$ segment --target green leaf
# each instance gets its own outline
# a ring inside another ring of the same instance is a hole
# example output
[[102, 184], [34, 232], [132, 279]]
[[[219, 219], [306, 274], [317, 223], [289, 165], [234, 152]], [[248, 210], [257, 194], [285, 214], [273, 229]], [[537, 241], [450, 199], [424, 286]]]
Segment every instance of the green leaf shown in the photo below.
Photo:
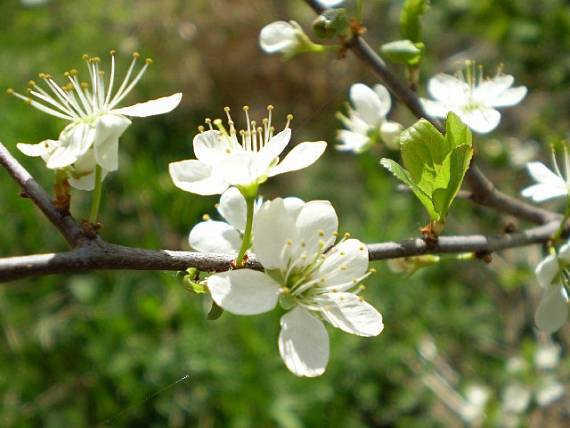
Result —
[[406, 0], [402, 8], [400, 16], [400, 31], [403, 38], [411, 41], [417, 43], [422, 41], [421, 32], [421, 24], [420, 19], [423, 14], [427, 11], [427, 7], [429, 3], [428, 0]]
[[416, 185], [410, 176], [409, 172], [396, 162], [391, 159], [383, 158], [380, 163], [397, 178], [409, 187], [424, 206], [428, 212], [429, 216], [433, 219], [437, 218], [437, 213], [432, 202], [430, 195], [426, 193]]
[[404, 167], [388, 159], [383, 159], [380, 163], [409, 187], [424, 206], [433, 221], [443, 223], [449, 209], [461, 186], [473, 153], [471, 132], [454, 113], [449, 113], [447, 121], [445, 138], [428, 120], [421, 119], [411, 127], [402, 132], [400, 137], [401, 153]]
[[382, 45], [380, 49], [382, 55], [392, 62], [407, 65], [417, 65], [421, 60], [423, 49], [423, 44], [419, 43], [415, 44], [409, 40], [398, 40]]

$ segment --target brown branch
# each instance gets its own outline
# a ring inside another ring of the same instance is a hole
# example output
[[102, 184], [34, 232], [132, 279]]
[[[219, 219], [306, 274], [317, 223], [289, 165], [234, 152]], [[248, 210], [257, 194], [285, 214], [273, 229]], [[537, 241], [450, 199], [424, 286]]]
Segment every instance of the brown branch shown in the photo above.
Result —
[[[37, 275], [45, 275], [61, 273], [76, 273], [101, 270], [141, 270], [164, 271], [181, 271], [193, 266], [202, 271], [226, 271], [230, 268], [233, 257], [225, 255], [178, 251], [140, 249], [111, 244], [99, 240], [68, 252], [5, 258], [0, 258], [0, 282], [10, 281]], [[428, 245], [423, 239], [412, 239], [395, 242], [387, 242], [368, 245], [370, 261], [420, 255], [471, 252], [486, 254], [501, 250], [547, 242], [560, 225], [558, 221], [551, 222], [522, 232], [492, 236], [476, 235], [440, 237], [437, 243]], [[247, 267], [258, 269], [263, 267], [252, 257], [247, 263]]]
[[22, 189], [22, 196], [29, 198], [58, 230], [72, 247], [77, 246], [84, 239], [80, 228], [71, 215], [58, 210], [53, 204], [49, 196], [45, 191], [19, 162], [12, 156], [4, 145], [0, 141], [0, 165], [3, 166]]
[[[542, 209], [507, 195], [498, 190], [489, 179], [488, 180], [473, 161], [466, 176], [473, 193], [472, 200], [479, 204], [536, 224], [544, 224], [561, 217], [558, 214]], [[441, 131], [443, 131], [441, 123], [427, 114], [424, 110], [416, 93], [399, 80], [397, 76], [390, 70], [384, 62], [361, 36], [356, 35], [346, 43], [347, 48], [351, 49], [356, 56], [369, 66], [386, 85], [393, 95], [397, 98], [418, 118], [423, 118], [429, 121]], [[317, 0], [304, 0], [318, 14], [322, 13], [325, 9]]]

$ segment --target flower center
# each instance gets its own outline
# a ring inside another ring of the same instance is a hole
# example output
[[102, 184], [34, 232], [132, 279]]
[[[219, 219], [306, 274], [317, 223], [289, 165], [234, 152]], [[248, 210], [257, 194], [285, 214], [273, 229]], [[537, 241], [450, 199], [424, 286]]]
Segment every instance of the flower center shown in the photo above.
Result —
[[71, 121], [79, 119], [90, 120], [100, 114], [104, 114], [118, 105], [131, 91], [141, 78], [152, 61], [150, 57], [146, 59], [141, 69], [134, 75], [135, 66], [140, 56], [138, 52], [133, 53], [133, 58], [125, 76], [117, 91], [113, 94], [115, 79], [115, 50], [110, 51], [111, 59], [111, 67], [107, 87], [104, 77], [105, 73], [100, 68], [100, 58], [84, 55], [83, 59], [87, 65], [90, 83], [80, 80], [78, 70], [73, 69], [64, 73], [67, 82], [61, 86], [48, 73], [39, 73], [39, 77], [43, 80], [48, 89], [44, 89], [32, 80], [28, 84], [27, 97], [9, 88], [7, 93], [23, 100], [34, 108], [56, 117]]
[[[228, 143], [228, 153], [231, 153], [235, 144], [240, 144], [242, 148], [249, 152], [256, 153], [269, 143], [274, 134], [275, 129], [272, 125], [272, 112], [274, 108], [272, 105], [267, 105], [268, 116], [261, 120], [262, 127], [255, 120], [251, 120], [249, 114], [249, 106], [244, 106], [243, 109], [247, 126], [245, 129], [236, 130], [235, 123], [231, 116], [229, 107], [224, 108], [227, 118], [227, 122], [229, 130], [225, 127], [222, 120], [218, 118], [213, 120], [206, 118], [205, 122], [210, 130], [217, 129], [225, 138]], [[294, 115], [288, 114], [285, 129], [289, 128]], [[198, 131], [203, 132], [207, 129], [203, 126], [200, 126]]]

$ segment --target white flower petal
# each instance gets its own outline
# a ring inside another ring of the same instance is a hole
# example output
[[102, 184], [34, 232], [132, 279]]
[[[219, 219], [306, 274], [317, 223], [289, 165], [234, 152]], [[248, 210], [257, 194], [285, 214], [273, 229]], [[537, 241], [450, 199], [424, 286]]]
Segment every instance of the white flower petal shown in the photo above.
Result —
[[521, 195], [524, 197], [532, 198], [531, 199], [536, 202], [542, 202], [551, 199], [567, 195], [568, 193], [568, 189], [564, 183], [563, 187], [559, 186], [554, 187], [551, 183], [547, 184], [538, 184], [532, 185], [522, 190]]
[[[357, 115], [368, 124], [369, 127], [376, 127], [385, 117], [391, 105], [383, 105], [381, 101], [386, 101], [380, 99], [378, 93], [374, 90], [361, 83], [356, 83], [351, 86], [350, 91], [350, 100], [354, 105]], [[381, 85], [377, 85], [374, 89], [378, 88], [381, 92]]]
[[467, 111], [454, 111], [458, 114], [462, 121], [474, 131], [480, 133], [489, 133], [497, 127], [500, 121], [501, 117], [500, 113], [496, 110], [492, 108], [487, 108], [481, 107], [479, 108]]
[[193, 140], [193, 147], [194, 153], [197, 159], [207, 164], [212, 165], [228, 158], [233, 148], [229, 139], [223, 137], [219, 131], [215, 130], [207, 130], [209, 131], [202, 132], [196, 135]]
[[549, 287], [552, 282], [558, 275], [560, 269], [558, 261], [556, 255], [549, 255], [540, 262], [535, 269], [535, 273], [539, 283], [543, 287]]
[[553, 285], [546, 290], [538, 307], [535, 313], [535, 322], [538, 328], [548, 333], [553, 333], [563, 326], [568, 317], [568, 297], [564, 288], [560, 285]]
[[32, 157], [41, 157], [43, 158], [49, 154], [59, 143], [57, 140], [46, 140], [36, 144], [31, 144], [19, 143], [16, 145], [19, 150], [26, 155]]
[[197, 160], [187, 160], [183, 161], [175, 162], [169, 164], [169, 173], [175, 185], [181, 189], [189, 192], [204, 195], [208, 195], [221, 194], [228, 188], [228, 184], [224, 180], [222, 175], [209, 165]]
[[446, 104], [438, 101], [434, 101], [420, 97], [420, 101], [426, 113], [430, 116], [437, 118], [446, 118], [448, 113], [452, 108]]
[[294, 239], [296, 234], [295, 223], [299, 209], [293, 206], [287, 209], [284, 200], [279, 197], [274, 200], [265, 202], [256, 214], [255, 221], [253, 227], [253, 248], [257, 258], [266, 269], [274, 269], [284, 267], [284, 250], [288, 241]]
[[66, 167], [74, 163], [80, 157], [85, 154], [94, 143], [96, 135], [96, 128], [90, 125], [83, 123], [73, 123], [65, 127], [60, 134], [59, 139], [60, 144], [49, 156], [47, 163], [48, 169], [58, 169]]
[[113, 110], [113, 113], [138, 117], [145, 117], [167, 113], [176, 108], [179, 104], [182, 98], [182, 93], [177, 93], [172, 95], [163, 97], [145, 102], [135, 104], [131, 106]]
[[391, 108], [391, 98], [389, 92], [386, 87], [380, 84], [378, 84], [373, 87], [374, 91], [378, 97], [380, 104], [380, 108], [378, 114], [384, 118], [387, 115]]
[[381, 333], [384, 327], [381, 314], [372, 306], [357, 295], [347, 292], [340, 292], [336, 293], [327, 293], [323, 298], [323, 308], [321, 313], [325, 320], [334, 326], [348, 333], [366, 337], [375, 336]]
[[564, 186], [565, 188], [565, 183], [563, 179], [552, 171], [546, 166], [542, 162], [534, 161], [527, 164], [527, 168], [529, 173], [533, 178], [537, 182], [557, 187]]
[[284, 363], [291, 372], [298, 376], [311, 377], [315, 377], [324, 373], [329, 357], [329, 341], [327, 332], [322, 322], [314, 317], [304, 309], [300, 307], [296, 307], [281, 317], [281, 329], [279, 337], [279, 350]]
[[342, 3], [345, 0], [318, 0], [318, 1], [322, 6], [327, 7], [333, 7], [338, 5]]
[[118, 139], [124, 132], [132, 122], [123, 116], [112, 114], [105, 114], [98, 119], [96, 127], [96, 135], [94, 144], [95, 158], [98, 164], [108, 171], [114, 171], [118, 169]]
[[222, 173], [226, 182], [231, 185], [238, 186], [248, 186], [252, 184], [265, 182], [268, 175], [268, 164], [258, 164], [255, 152], [248, 152], [244, 151], [232, 155], [219, 164], [220, 173]]
[[198, 223], [192, 229], [189, 235], [189, 243], [192, 248], [200, 252], [226, 254], [236, 256], [241, 246], [242, 240], [238, 231], [228, 224], [224, 222], [211, 220]]
[[292, 149], [283, 160], [276, 166], [270, 169], [268, 176], [270, 177], [287, 172], [298, 170], [308, 167], [320, 158], [326, 148], [327, 143], [323, 141], [316, 142], [307, 142], [299, 144]]
[[259, 42], [262, 49], [265, 53], [287, 52], [295, 48], [298, 43], [296, 34], [296, 30], [290, 23], [283, 21], [276, 21], [262, 28], [259, 37]]
[[403, 130], [404, 129], [402, 125], [396, 122], [388, 121], [384, 121], [380, 127], [380, 131], [381, 137], [384, 142], [388, 148], [395, 150], [399, 149], [398, 143], [400, 135]]
[[220, 214], [233, 228], [238, 230], [243, 233], [246, 224], [247, 210], [245, 198], [238, 189], [234, 187], [231, 187], [222, 194], [217, 210]]
[[[91, 149], [73, 164], [73, 175], [70, 175], [68, 179], [71, 186], [79, 190], [90, 191], [94, 189], [95, 185], [95, 172], [96, 162], [93, 149]], [[103, 180], [109, 172], [103, 168], [102, 170], [101, 179]]]
[[267, 168], [283, 151], [289, 142], [291, 135], [291, 128], [287, 128], [272, 137], [264, 147], [257, 153], [256, 158], [257, 156], [256, 163], [260, 164], [262, 168]]
[[527, 93], [527, 88], [523, 86], [518, 87], [509, 89], [499, 96], [489, 102], [489, 106], [497, 108], [513, 106], [521, 102]]
[[498, 107], [491, 103], [499, 96], [512, 86], [514, 79], [512, 75], [498, 75], [491, 79], [484, 80], [477, 85], [473, 90], [473, 97], [480, 102], [494, 107]]
[[343, 284], [349, 283], [353, 287], [352, 281], [360, 279], [365, 274], [368, 269], [369, 261], [368, 251], [364, 243], [356, 239], [348, 239], [335, 246], [326, 254], [326, 258], [314, 275], [325, 280], [319, 284], [320, 287], [331, 288]]
[[294, 255], [304, 253], [311, 257], [319, 251], [323, 251], [335, 242], [335, 237], [338, 227], [338, 217], [333, 207], [329, 201], [310, 201], [303, 206], [299, 212], [295, 223], [296, 235], [295, 244], [300, 245], [304, 243], [303, 247], [292, 249]]
[[553, 403], [564, 396], [565, 392], [565, 387], [559, 382], [555, 378], [550, 378], [545, 381], [536, 392], [536, 400], [539, 406], [547, 406]]
[[264, 273], [248, 269], [241, 269], [215, 274], [209, 277], [207, 281], [208, 288], [213, 299], [220, 307], [229, 312], [238, 315], [254, 315], [263, 313], [269, 311], [275, 307], [277, 303], [279, 294], [279, 285], [266, 275]]
[[440, 73], [430, 79], [428, 83], [428, 91], [432, 97], [441, 102], [456, 105], [464, 104], [468, 100], [469, 86], [464, 81], [460, 80], [453, 76], [446, 74]]
[[338, 130], [337, 137], [341, 144], [336, 145], [335, 148], [340, 151], [351, 151], [355, 153], [360, 153], [367, 148], [370, 143], [370, 138], [366, 135], [354, 132], [347, 130]]

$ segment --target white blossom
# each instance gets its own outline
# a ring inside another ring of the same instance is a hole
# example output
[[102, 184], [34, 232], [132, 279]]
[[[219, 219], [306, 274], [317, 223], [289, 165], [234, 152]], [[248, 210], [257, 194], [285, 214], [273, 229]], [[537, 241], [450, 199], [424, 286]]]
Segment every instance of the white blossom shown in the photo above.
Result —
[[558, 330], [568, 320], [568, 297], [566, 287], [570, 278], [570, 272], [567, 267], [570, 267], [570, 242], [562, 246], [559, 250], [557, 254], [551, 254], [541, 261], [537, 267], [535, 272], [539, 283], [544, 289], [542, 298], [535, 313], [535, 322], [538, 327], [548, 333], [552, 333]]
[[31, 156], [41, 156], [49, 169], [66, 169], [70, 178], [70, 184], [80, 189], [91, 190], [94, 184], [94, 170], [96, 164], [100, 165], [104, 173], [118, 169], [118, 139], [132, 122], [126, 116], [144, 117], [171, 112], [179, 103], [183, 94], [179, 93], [126, 107], [119, 106], [125, 97], [129, 94], [145, 72], [152, 60], [147, 59], [141, 69], [135, 73], [135, 67], [140, 54], [133, 54], [133, 59], [122, 83], [115, 89], [115, 56], [112, 50], [109, 80], [105, 82], [104, 73], [100, 68], [100, 58], [84, 56], [88, 69], [90, 83], [80, 81], [78, 71], [74, 69], [65, 73], [66, 83], [61, 87], [49, 74], [40, 73], [39, 77], [45, 82], [48, 91], [33, 81], [29, 82], [28, 97], [9, 89], [9, 93], [25, 101], [30, 105], [46, 113], [69, 122], [60, 134], [57, 140], [46, 140], [35, 145], [25, 144], [18, 144], [18, 148], [25, 154]]
[[276, 21], [267, 25], [260, 30], [259, 41], [261, 49], [269, 54], [276, 53], [282, 53], [289, 54], [294, 52], [299, 45], [299, 28], [294, 21], [290, 22], [282, 21]]
[[421, 99], [424, 108], [429, 115], [440, 118], [446, 118], [450, 111], [458, 115], [464, 123], [474, 131], [480, 133], [488, 133], [495, 129], [499, 124], [501, 116], [497, 108], [513, 106], [519, 103], [527, 93], [526, 86], [512, 87], [514, 80], [513, 76], [499, 73], [493, 78], [484, 79], [481, 72], [477, 73], [473, 62], [468, 62], [465, 76], [461, 71], [457, 77], [441, 73], [430, 79], [428, 83], [428, 92], [435, 100]]
[[554, 171], [551, 170], [541, 162], [536, 161], [527, 163], [528, 172], [537, 183], [526, 188], [521, 192], [522, 196], [530, 198], [536, 202], [540, 202], [559, 197], [568, 196], [570, 189], [570, 159], [568, 155], [566, 147], [564, 147], [564, 167], [565, 177], [563, 175], [554, 155], [554, 150], [552, 153], [552, 162], [554, 167]]
[[335, 327], [352, 334], [363, 336], [376, 336], [383, 330], [381, 314], [358, 295], [359, 285], [368, 275], [368, 251], [363, 243], [355, 239], [344, 239], [334, 247], [338, 221], [335, 211], [328, 201], [299, 202], [287, 203], [281, 198], [263, 203], [254, 221], [253, 250], [265, 269], [265, 273], [244, 268], [209, 276], [207, 284], [214, 301], [228, 312], [240, 315], [252, 315], [270, 311], [280, 302], [282, 307], [289, 310], [281, 319], [281, 332], [279, 338], [279, 351], [286, 365], [296, 376], [312, 377], [321, 375], [325, 370], [329, 356], [329, 344], [328, 335], [322, 321], [326, 321]]
[[228, 116], [228, 131], [220, 119], [205, 121], [209, 126], [209, 130], [200, 129], [200, 133], [193, 140], [195, 159], [173, 162], [169, 166], [170, 175], [175, 185], [183, 190], [202, 195], [222, 194], [229, 186], [238, 187], [243, 194], [255, 194], [258, 186], [270, 177], [287, 172], [302, 169], [314, 163], [322, 154], [327, 146], [325, 141], [301, 143], [294, 147], [281, 162], [279, 157], [289, 142], [291, 136], [290, 121], [293, 117], [289, 115], [285, 129], [275, 135], [271, 120], [272, 106], [268, 106], [269, 116], [262, 121], [262, 127], [258, 127], [255, 121], [250, 120], [247, 107], [244, 107], [247, 123], [247, 129], [237, 132], [229, 112], [229, 108], [224, 109]]
[[345, 0], [318, 0], [318, 4], [319, 3], [324, 7], [331, 8], [336, 6], [342, 3]]
[[351, 85], [350, 92], [350, 100], [352, 104], [348, 108], [348, 117], [340, 113], [338, 115], [346, 129], [338, 131], [338, 139], [341, 143], [335, 147], [339, 150], [359, 153], [370, 147], [379, 137], [390, 147], [394, 148], [397, 140], [403, 128], [401, 124], [387, 120], [386, 117], [391, 107], [391, 100], [388, 91], [384, 86], [379, 84], [371, 88], [361, 83]]

